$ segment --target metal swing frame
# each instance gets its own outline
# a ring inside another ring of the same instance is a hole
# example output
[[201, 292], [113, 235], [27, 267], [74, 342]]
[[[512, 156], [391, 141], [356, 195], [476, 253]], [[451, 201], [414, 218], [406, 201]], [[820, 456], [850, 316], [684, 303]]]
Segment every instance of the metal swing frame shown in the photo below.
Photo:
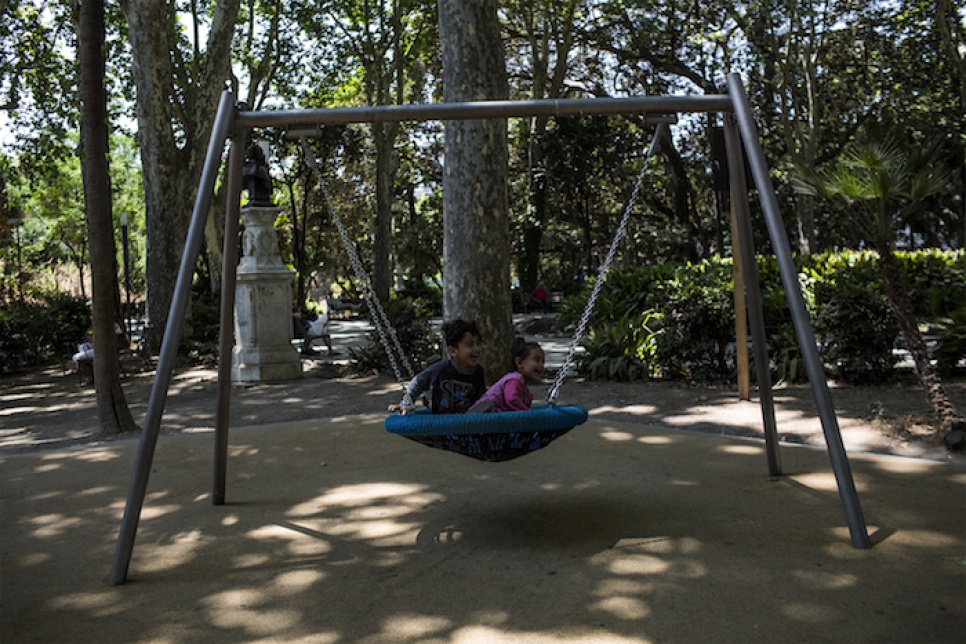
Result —
[[675, 113], [719, 113], [723, 115], [733, 219], [738, 234], [732, 245], [744, 267], [746, 304], [754, 350], [769, 475], [777, 478], [782, 472], [768, 362], [763, 312], [752, 238], [745, 156], [756, 188], [812, 392], [822, 427], [853, 547], [863, 550], [871, 545], [811, 324], [797, 277], [795, 265], [749, 100], [738, 74], [728, 74], [724, 94], [704, 95], [424, 104], [304, 110], [248, 111], [229, 90], [222, 93], [209, 143], [143, 425], [136, 462], [108, 579], [110, 586], [126, 582], [136, 534], [161, 425], [161, 420], [185, 319], [194, 269], [201, 248], [225, 142], [230, 142], [226, 182], [227, 200], [223, 268], [212, 504], [225, 504], [231, 359], [242, 172], [245, 144], [251, 129], [270, 127], [293, 129], [335, 124], [609, 114], [665, 115]]

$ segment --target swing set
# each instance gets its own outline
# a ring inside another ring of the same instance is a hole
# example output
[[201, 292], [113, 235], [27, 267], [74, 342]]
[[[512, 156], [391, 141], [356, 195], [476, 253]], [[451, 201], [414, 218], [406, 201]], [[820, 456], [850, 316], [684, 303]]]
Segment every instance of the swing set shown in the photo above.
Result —
[[[796, 269], [748, 98], [738, 74], [729, 74], [723, 94], [700, 95], [396, 105], [304, 110], [248, 111], [228, 90], [222, 94], [208, 148], [148, 404], [134, 470], [107, 583], [117, 586], [126, 580], [136, 534], [190, 294], [194, 266], [199, 255], [225, 143], [231, 141], [226, 178], [227, 199], [221, 309], [212, 504], [225, 504], [229, 409], [241, 187], [245, 144], [252, 129], [271, 127], [285, 129], [290, 137], [299, 138], [313, 169], [320, 171], [306, 140], [322, 125], [409, 121], [508, 118], [512, 117], [638, 114], [657, 127], [647, 158], [652, 154], [658, 137], [667, 135], [669, 113], [722, 114], [733, 222], [735, 263], [740, 263], [763, 419], [766, 458], [770, 477], [782, 475], [760, 290], [755, 261], [745, 168], [750, 169], [778, 265], [791, 317], [823, 431], [853, 547], [865, 550], [871, 545], [809, 317], [797, 279]], [[472, 414], [447, 418], [424, 413], [388, 417], [387, 430], [428, 445], [487, 460], [507, 460], [541, 448], [588, 418], [585, 409], [554, 404], [607, 272], [626, 229], [628, 217], [645, 175], [642, 169], [569, 350], [548, 394], [548, 404], [527, 412]], [[405, 362], [405, 355], [377, 300], [370, 306], [377, 331], [390, 356], [393, 343]], [[369, 284], [354, 251], [349, 255], [361, 284]], [[347, 252], [352, 245], [341, 223], [336, 223]], [[391, 359], [399, 381], [403, 379], [395, 359]], [[736, 283], [736, 295], [741, 295], [741, 285]]]

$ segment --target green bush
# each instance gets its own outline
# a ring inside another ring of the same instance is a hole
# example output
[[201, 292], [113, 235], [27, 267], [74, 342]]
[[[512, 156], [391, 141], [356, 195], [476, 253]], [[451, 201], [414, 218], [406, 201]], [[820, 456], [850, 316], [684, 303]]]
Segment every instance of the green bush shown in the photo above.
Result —
[[0, 309], [0, 373], [44, 364], [52, 357], [75, 351], [77, 345], [83, 340], [91, 325], [89, 308], [83, 300], [60, 294], [50, 294], [43, 303], [14, 304]]
[[641, 314], [626, 314], [616, 322], [603, 325], [587, 334], [581, 342], [586, 352], [577, 355], [577, 371], [592, 380], [614, 380], [623, 382], [647, 378], [655, 375], [657, 338], [660, 332], [658, 316], [652, 312]]
[[[425, 365], [439, 358], [437, 338], [430, 325], [431, 305], [422, 299], [395, 298], [383, 303], [385, 313], [402, 347], [416, 372], [420, 371]], [[350, 361], [348, 368], [349, 372], [360, 374], [370, 374], [374, 372], [393, 374], [392, 365], [377, 329], [374, 329], [368, 333], [369, 344], [347, 350]], [[404, 378], [409, 376], [405, 372], [405, 368], [400, 362], [399, 366]], [[387, 331], [387, 339], [392, 345], [392, 340]], [[370, 312], [370, 320], [376, 312]]]
[[814, 288], [815, 310], [813, 324], [820, 346], [823, 360], [833, 376], [851, 382], [881, 382], [891, 377], [898, 358], [893, 351], [898, 333], [898, 328], [888, 302], [884, 295], [876, 264], [878, 258], [872, 253], [845, 252], [827, 256], [823, 267], [817, 270]]

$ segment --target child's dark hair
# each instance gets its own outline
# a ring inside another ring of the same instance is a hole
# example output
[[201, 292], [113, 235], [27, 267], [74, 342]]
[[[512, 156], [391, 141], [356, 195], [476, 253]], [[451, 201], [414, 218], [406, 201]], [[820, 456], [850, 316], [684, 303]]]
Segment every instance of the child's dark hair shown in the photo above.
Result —
[[466, 333], [468, 333], [480, 340], [481, 335], [475, 322], [467, 321], [461, 319], [458, 319], [442, 324], [442, 331], [447, 347], [457, 347]]
[[517, 358], [524, 360], [535, 350], [542, 350], [541, 346], [536, 341], [527, 341], [522, 337], [516, 337], [511, 347], [510, 371], [517, 371], [517, 366], [516, 362]]

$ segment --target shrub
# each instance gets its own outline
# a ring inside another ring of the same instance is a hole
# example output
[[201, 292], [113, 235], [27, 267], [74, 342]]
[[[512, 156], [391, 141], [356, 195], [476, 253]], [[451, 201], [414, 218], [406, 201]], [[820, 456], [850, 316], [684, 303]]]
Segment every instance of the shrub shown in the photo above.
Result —
[[[420, 299], [393, 298], [383, 304], [386, 315], [402, 347], [416, 372], [439, 356], [436, 336], [429, 323], [430, 311], [426, 302]], [[393, 373], [392, 365], [377, 329], [374, 329], [368, 333], [369, 344], [347, 350], [350, 361], [348, 369], [351, 373], [368, 374], [375, 372], [384, 373]], [[403, 365], [399, 364], [403, 377], [407, 376]], [[392, 342], [387, 330], [387, 341]], [[371, 311], [370, 318], [375, 314]]]
[[580, 343], [586, 351], [577, 356], [577, 371], [592, 380], [614, 380], [622, 382], [648, 378], [656, 374], [656, 339], [660, 331], [658, 327], [659, 317], [653, 312], [646, 312], [642, 314], [625, 314], [618, 322], [604, 324], [587, 334]]

